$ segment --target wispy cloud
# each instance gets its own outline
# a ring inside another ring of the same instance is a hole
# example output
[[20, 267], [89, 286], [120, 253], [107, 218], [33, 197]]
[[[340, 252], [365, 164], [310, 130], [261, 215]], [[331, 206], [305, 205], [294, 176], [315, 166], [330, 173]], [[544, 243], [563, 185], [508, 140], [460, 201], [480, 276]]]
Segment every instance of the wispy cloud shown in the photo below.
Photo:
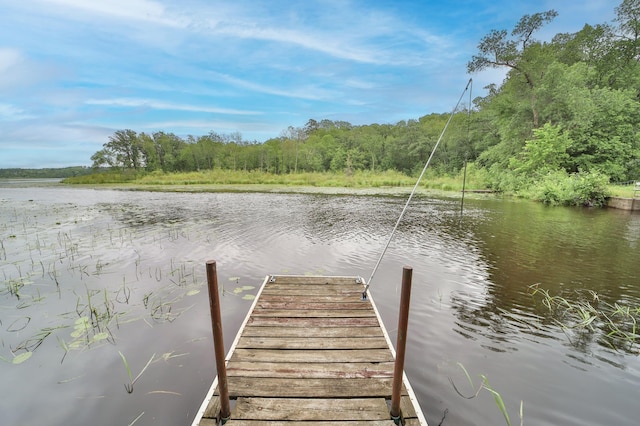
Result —
[[240, 127], [236, 121], [198, 120], [169, 120], [167, 121], [159, 121], [146, 123], [143, 127], [146, 129], [153, 130], [171, 128], [177, 129], [188, 132], [193, 131], [199, 131], [199, 134], [207, 133], [210, 131], [216, 131], [220, 133], [238, 131], [251, 134], [255, 132], [272, 132], [275, 134], [281, 131], [283, 127], [281, 124], [262, 122], [244, 122]]
[[130, 107], [134, 108], [141, 107], [150, 108], [160, 110], [185, 111], [237, 115], [251, 115], [262, 114], [257, 111], [210, 107], [195, 105], [180, 104], [165, 102], [149, 99], [125, 98], [115, 98], [111, 99], [88, 99], [84, 104], [91, 105], [99, 105], [119, 107]]
[[0, 48], [0, 75], [18, 64], [24, 60], [19, 50], [11, 48]]
[[321, 100], [337, 96], [338, 94], [334, 91], [319, 88], [309, 84], [303, 86], [292, 90], [289, 86], [285, 89], [268, 85], [264, 85], [256, 82], [243, 79], [224, 74], [215, 73], [211, 73], [216, 79], [240, 88], [263, 94], [274, 95], [282, 97], [303, 99], [312, 100]]
[[168, 14], [164, 5], [158, 2], [149, 0], [111, 0], [107, 1], [67, 0], [42, 0], [46, 3], [53, 4], [60, 12], [60, 8], [82, 12], [88, 15], [97, 15], [121, 19], [136, 21], [141, 21], [173, 27], [184, 27], [189, 24], [188, 20], [181, 18], [177, 18]]
[[273, 41], [281, 43], [295, 45], [307, 49], [323, 53], [333, 57], [366, 63], [379, 64], [386, 62], [381, 56], [374, 51], [351, 43], [347, 40], [331, 37], [327, 34], [318, 33], [314, 34], [297, 30], [289, 29], [275, 28], [260, 26], [254, 23], [249, 25], [238, 23], [217, 23], [212, 28], [213, 33], [230, 36], [267, 41]]
[[0, 121], [4, 121], [23, 120], [33, 118], [34, 116], [25, 113], [25, 111], [13, 105], [0, 103]]

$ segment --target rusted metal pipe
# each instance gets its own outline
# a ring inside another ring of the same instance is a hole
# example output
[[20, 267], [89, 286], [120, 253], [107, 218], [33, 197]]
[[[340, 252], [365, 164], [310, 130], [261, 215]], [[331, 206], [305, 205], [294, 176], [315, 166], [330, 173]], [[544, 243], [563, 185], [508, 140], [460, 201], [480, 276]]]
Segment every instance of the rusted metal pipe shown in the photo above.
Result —
[[396, 355], [392, 388], [392, 394], [390, 415], [396, 424], [400, 424], [401, 420], [401, 412], [400, 407], [401, 391], [403, 380], [404, 363], [407, 334], [410, 298], [412, 279], [412, 268], [408, 266], [403, 266], [402, 285], [398, 326], [396, 349]]
[[221, 411], [221, 420], [223, 425], [229, 419], [230, 415], [230, 405], [227, 379], [223, 338], [223, 332], [221, 318], [216, 266], [216, 260], [211, 260], [206, 262], [206, 268], [210, 306], [214, 344], [214, 348], [218, 380], [218, 387], [220, 395]]

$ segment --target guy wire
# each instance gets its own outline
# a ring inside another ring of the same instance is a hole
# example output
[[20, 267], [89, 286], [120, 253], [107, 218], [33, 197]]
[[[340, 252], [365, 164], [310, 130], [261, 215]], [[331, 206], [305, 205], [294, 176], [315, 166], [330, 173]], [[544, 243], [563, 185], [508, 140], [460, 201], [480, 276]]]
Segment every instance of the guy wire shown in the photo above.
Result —
[[366, 283], [365, 288], [362, 294], [362, 298], [366, 300], [368, 290], [371, 282], [385, 254], [404, 215], [433, 157], [456, 111], [464, 95], [472, 83], [472, 79], [469, 80], [458, 101], [452, 111], [428, 159], [423, 168], [421, 173], [416, 182], [399, 216], [384, 248], [374, 267], [370, 276]]
[[466, 188], [467, 166], [470, 144], [471, 111], [472, 99], [473, 86], [471, 82], [469, 93], [469, 101], [467, 113], [467, 134], [464, 161], [463, 183], [461, 197], [460, 214], [460, 218], [462, 218], [463, 211], [464, 205], [464, 200]]

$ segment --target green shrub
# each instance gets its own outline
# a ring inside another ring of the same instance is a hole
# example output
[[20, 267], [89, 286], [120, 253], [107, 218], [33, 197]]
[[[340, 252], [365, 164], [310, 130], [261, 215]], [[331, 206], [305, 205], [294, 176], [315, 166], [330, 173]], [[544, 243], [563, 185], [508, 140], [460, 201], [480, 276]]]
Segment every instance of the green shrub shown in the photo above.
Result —
[[531, 198], [551, 205], [592, 206], [603, 206], [609, 194], [608, 186], [609, 178], [605, 175], [597, 171], [587, 172], [582, 171], [572, 174], [568, 174], [563, 171], [551, 171], [542, 180], [533, 185], [530, 190]]

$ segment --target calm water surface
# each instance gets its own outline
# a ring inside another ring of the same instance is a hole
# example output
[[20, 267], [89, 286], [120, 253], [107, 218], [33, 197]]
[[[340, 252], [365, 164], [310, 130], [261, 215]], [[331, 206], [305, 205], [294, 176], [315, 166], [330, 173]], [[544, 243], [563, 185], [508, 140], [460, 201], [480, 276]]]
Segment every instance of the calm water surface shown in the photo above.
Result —
[[[0, 413], [4, 425], [62, 424], [123, 425], [167, 425], [190, 424], [215, 374], [204, 268], [205, 261], [216, 258], [223, 292], [223, 319], [228, 349], [266, 273], [356, 275], [368, 278], [406, 199], [387, 197], [268, 194], [175, 194], [6, 185], [0, 189], [0, 357], [1, 388]], [[513, 422], [517, 424], [520, 401], [524, 401], [524, 423], [535, 425], [637, 425], [640, 412], [636, 397], [640, 384], [639, 346], [636, 342], [608, 340], [602, 317], [590, 323], [594, 330], [560, 327], [567, 319], [549, 311], [540, 294], [532, 295], [531, 284], [574, 302], [597, 295], [592, 304], [640, 307], [640, 215], [612, 210], [549, 208], [533, 203], [498, 200], [466, 200], [464, 216], [460, 216], [458, 199], [416, 198], [371, 283], [371, 291], [394, 342], [402, 265], [412, 265], [414, 273], [406, 371], [430, 425], [497, 425], [506, 424], [488, 391], [471, 400], [460, 397], [451, 382], [466, 396], [474, 393], [459, 365], [463, 364], [477, 387], [483, 374], [503, 397]], [[131, 394], [125, 389], [141, 371]]]

